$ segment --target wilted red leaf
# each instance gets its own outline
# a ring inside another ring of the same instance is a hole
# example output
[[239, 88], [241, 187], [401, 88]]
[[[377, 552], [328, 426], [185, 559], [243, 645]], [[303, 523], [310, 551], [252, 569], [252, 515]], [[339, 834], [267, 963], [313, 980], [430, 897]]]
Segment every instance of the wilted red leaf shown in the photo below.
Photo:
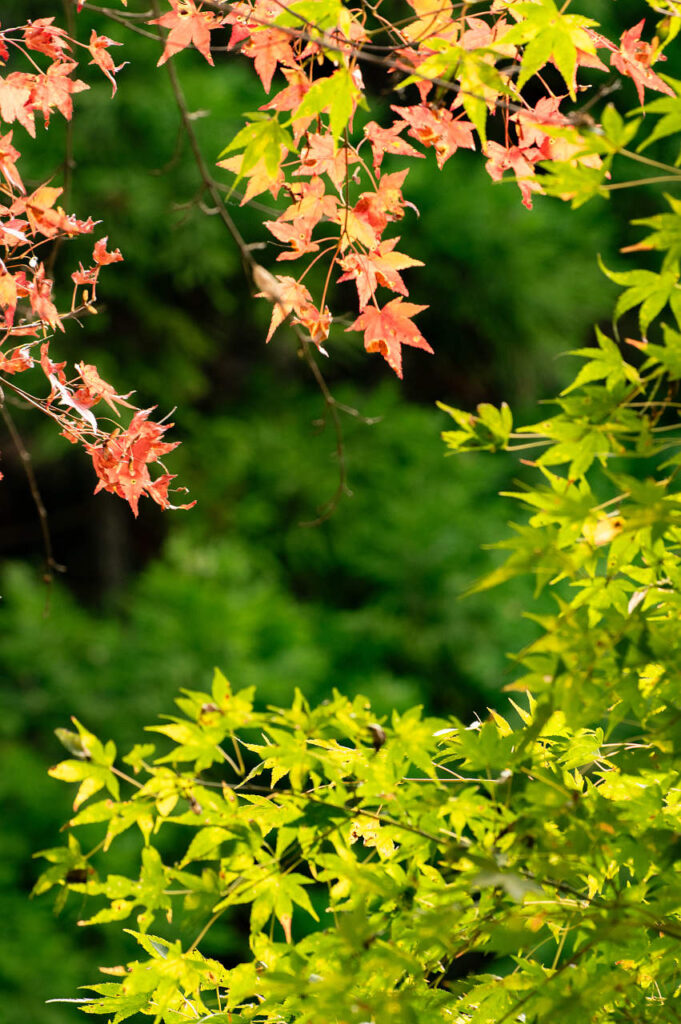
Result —
[[124, 67], [129, 62], [124, 62], [117, 66], [108, 51], [108, 47], [118, 45], [122, 45], [106, 36], [98, 35], [93, 29], [88, 47], [93, 59], [90, 63], [98, 66], [112, 83], [112, 96], [116, 94], [117, 86], [114, 75]]

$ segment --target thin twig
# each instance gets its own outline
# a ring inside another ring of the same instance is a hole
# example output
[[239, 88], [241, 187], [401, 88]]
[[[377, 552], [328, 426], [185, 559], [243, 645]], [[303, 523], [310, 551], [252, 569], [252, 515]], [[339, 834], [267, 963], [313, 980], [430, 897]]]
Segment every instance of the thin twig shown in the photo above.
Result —
[[47, 512], [39, 489], [30, 454], [27, 449], [3, 399], [0, 403], [0, 413], [22, 464], [36, 510], [38, 515], [45, 556], [45, 570], [43, 579], [48, 588], [44, 612], [45, 617], [49, 613], [50, 595], [50, 586], [53, 581], [55, 572], [62, 573], [66, 571], [66, 567], [60, 564], [55, 560]]

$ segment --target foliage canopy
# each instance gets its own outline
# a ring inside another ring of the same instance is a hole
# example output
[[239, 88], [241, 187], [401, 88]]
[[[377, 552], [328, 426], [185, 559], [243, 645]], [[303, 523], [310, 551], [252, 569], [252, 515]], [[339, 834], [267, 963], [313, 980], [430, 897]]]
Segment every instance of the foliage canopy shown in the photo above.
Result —
[[[680, 731], [679, 595], [678, 382], [681, 376], [680, 201], [670, 193], [664, 211], [635, 221], [645, 234], [628, 252], [662, 253], [659, 266], [604, 271], [622, 289], [610, 331], [597, 329], [595, 347], [577, 349], [580, 369], [541, 422], [515, 429], [511, 410], [482, 403], [474, 413], [445, 407], [454, 421], [444, 440], [453, 451], [522, 451], [535, 477], [511, 495], [528, 514], [500, 544], [506, 562], [476, 585], [479, 591], [523, 574], [554, 596], [556, 612], [536, 617], [540, 637], [519, 653], [510, 711], [472, 722], [424, 717], [418, 708], [382, 721], [363, 698], [333, 697], [314, 708], [298, 692], [290, 708], [256, 709], [251, 690], [234, 692], [218, 670], [210, 694], [184, 690], [178, 714], [149, 729], [165, 744], [140, 743], [118, 763], [116, 748], [79, 724], [58, 734], [71, 756], [50, 770], [55, 779], [78, 785], [67, 844], [42, 852], [49, 865], [36, 884], [37, 895], [57, 886], [60, 905], [73, 892], [97, 901], [84, 926], [127, 922], [140, 951], [130, 962], [101, 968], [111, 979], [91, 985], [79, 1007], [118, 1022], [140, 1014], [165, 1022], [309, 1022], [498, 1024], [550, 1020], [665, 1024], [678, 1018], [681, 885], [678, 878]], [[153, 12], [106, 10], [120, 24], [158, 26], [178, 108], [208, 196], [237, 246], [253, 287], [272, 305], [270, 336], [287, 320], [336, 424], [340, 410], [318, 366], [339, 319], [402, 376], [402, 346], [431, 349], [413, 320], [423, 307], [409, 301], [402, 272], [419, 264], [383, 234], [406, 213], [405, 170], [383, 170], [392, 156], [415, 160], [432, 147], [439, 168], [460, 148], [482, 150], [493, 181], [511, 171], [527, 208], [542, 193], [581, 205], [620, 188], [680, 182], [679, 159], [668, 153], [681, 124], [681, 82], [659, 69], [681, 28], [675, 3], [656, 3], [657, 33], [646, 42], [645, 18], [618, 34], [554, 0], [502, 0], [475, 6], [412, 0], [406, 20], [386, 4], [343, 5], [340, 0], [152, 2]], [[137, 408], [126, 428], [102, 426], [90, 410], [99, 404], [132, 407], [84, 361], [71, 380], [49, 354], [49, 333], [89, 309], [100, 267], [119, 258], [102, 237], [94, 246], [92, 267], [75, 271], [71, 311], [55, 306], [42, 246], [93, 230], [56, 206], [60, 189], [45, 183], [29, 194], [20, 176], [12, 127], [1, 139], [3, 259], [0, 298], [6, 325], [1, 371], [7, 387], [43, 410], [90, 453], [102, 487], [126, 497], [133, 509], [144, 492], [167, 508], [170, 473], [152, 480], [147, 468], [175, 447], [161, 439], [168, 427]], [[267, 193], [284, 207], [264, 226], [282, 247], [278, 261], [308, 260], [297, 277], [263, 268], [241, 235], [197, 143], [175, 65], [176, 55], [192, 45], [212, 64], [214, 35], [229, 25], [227, 48], [250, 58], [267, 93], [281, 73], [288, 84], [248, 119], [219, 158], [246, 202]], [[117, 89], [111, 39], [93, 30], [88, 44], [78, 44], [48, 18], [3, 31], [2, 59], [38, 53], [51, 61], [46, 71], [11, 72], [1, 82], [0, 117], [34, 135], [36, 113], [72, 115], [72, 95], [86, 87], [74, 75], [73, 46], [82, 47]], [[231, 966], [203, 952], [218, 919], [245, 904], [249, 909], [250, 948]], [[131, 878], [107, 869], [111, 848], [132, 831], [139, 837], [139, 874]], [[370, 67], [398, 92], [389, 120], [363, 82]], [[357, 314], [342, 319], [330, 311], [334, 279], [356, 287]], [[51, 393], [36, 399], [12, 380], [38, 363]], [[318, 260], [328, 269], [317, 297], [302, 279]], [[610, 94], [624, 83], [635, 109], [618, 109]], [[174, 930], [180, 916], [193, 937], [185, 942]], [[650, 176], [628, 178], [632, 165]]]

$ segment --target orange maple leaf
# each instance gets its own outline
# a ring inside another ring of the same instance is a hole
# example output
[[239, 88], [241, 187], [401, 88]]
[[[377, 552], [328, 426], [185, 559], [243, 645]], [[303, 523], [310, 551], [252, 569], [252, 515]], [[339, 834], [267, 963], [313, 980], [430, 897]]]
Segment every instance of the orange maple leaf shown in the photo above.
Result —
[[48, 18], [41, 18], [28, 22], [23, 31], [24, 41], [28, 48], [45, 54], [57, 61], [63, 60], [65, 51], [72, 50], [65, 30], [54, 25], [55, 17]]
[[116, 94], [117, 84], [114, 75], [130, 62], [124, 62], [117, 66], [108, 51], [108, 47], [116, 45], [123, 45], [105, 36], [101, 35], [97, 35], [96, 31], [92, 30], [88, 49], [93, 58], [90, 64], [95, 64], [101, 69], [104, 74], [112, 83], [112, 96]]
[[665, 56], [657, 51], [648, 43], [639, 39], [645, 23], [643, 18], [639, 23], [621, 35], [619, 49], [607, 39], [592, 30], [590, 36], [597, 46], [611, 51], [610, 63], [621, 73], [634, 81], [640, 103], [644, 105], [644, 89], [649, 88], [675, 97], [675, 91], [652, 70], [651, 65], [657, 60], [666, 60]]
[[352, 252], [339, 261], [345, 273], [338, 279], [339, 283], [353, 279], [357, 285], [360, 309], [368, 305], [379, 285], [406, 296], [408, 291], [398, 271], [413, 266], [423, 266], [422, 262], [394, 250], [399, 238], [383, 240], [374, 251], [365, 254]]
[[31, 96], [34, 76], [21, 72], [14, 72], [4, 78], [0, 75], [0, 120], [8, 124], [18, 121], [28, 132], [31, 137], [35, 138], [35, 126], [33, 108], [31, 102]]
[[316, 223], [312, 217], [299, 217], [294, 224], [280, 220], [272, 221], [265, 221], [264, 225], [278, 240], [291, 246], [290, 250], [280, 253], [277, 257], [278, 261], [297, 259], [302, 254], [319, 251], [319, 244], [310, 239]]
[[172, 10], [158, 18], [150, 20], [149, 24], [157, 24], [169, 30], [163, 53], [156, 66], [164, 64], [168, 59], [192, 44], [193, 44], [210, 64], [214, 64], [210, 49], [210, 32], [223, 23], [211, 12], [198, 9], [194, 0], [169, 0]]
[[409, 107], [391, 106], [392, 110], [400, 115], [410, 126], [408, 134], [427, 147], [435, 147], [437, 164], [440, 169], [449, 158], [460, 148], [476, 149], [473, 134], [473, 125], [468, 121], [454, 118], [451, 112], [445, 108], [432, 108], [423, 103]]
[[406, 302], [398, 298], [390, 301], [381, 309], [371, 305], [367, 306], [351, 326], [347, 330], [364, 330], [364, 343], [366, 351], [380, 353], [399, 377], [403, 377], [401, 345], [406, 345], [433, 353], [432, 349], [410, 318], [429, 307]]
[[378, 173], [385, 153], [423, 158], [424, 154], [419, 153], [414, 147], [399, 137], [408, 122], [402, 120], [396, 122], [388, 129], [383, 128], [374, 121], [369, 122], [364, 128], [364, 135], [369, 141], [372, 148], [374, 170]]
[[134, 515], [138, 516], [138, 505], [140, 497], [146, 494], [164, 508], [191, 508], [195, 502], [179, 506], [172, 506], [168, 499], [168, 486], [173, 477], [166, 472], [154, 482], [150, 477], [148, 465], [159, 461], [163, 456], [177, 447], [178, 442], [168, 443], [161, 440], [164, 434], [173, 424], [162, 424], [149, 421], [148, 417], [153, 410], [147, 409], [136, 412], [126, 431], [110, 435], [104, 443], [85, 443], [85, 447], [92, 458], [98, 481], [95, 493], [103, 489], [123, 497], [130, 505]]
[[118, 405], [124, 406], [128, 408], [135, 408], [127, 400], [133, 392], [123, 395], [118, 395], [113, 387], [101, 378], [95, 366], [82, 362], [76, 366], [83, 385], [77, 389], [73, 397], [78, 404], [87, 408], [91, 407], [101, 400], [105, 401], [115, 413], [119, 414]]
[[70, 78], [71, 72], [77, 67], [76, 63], [70, 62], [51, 65], [45, 74], [32, 76], [34, 80], [31, 92], [30, 103], [33, 109], [42, 111], [46, 126], [48, 126], [52, 109], [56, 107], [67, 120], [71, 119], [73, 111], [72, 95], [88, 89], [88, 85], [81, 81]]
[[357, 162], [358, 158], [354, 152], [346, 147], [340, 146], [336, 147], [333, 137], [330, 132], [324, 135], [309, 133], [307, 137], [306, 144], [301, 151], [299, 168], [292, 173], [296, 175], [320, 175], [326, 173], [337, 188], [345, 181], [348, 166]]
[[5, 135], [0, 137], [0, 172], [4, 177], [11, 188], [16, 189], [25, 194], [25, 189], [22, 181], [16, 166], [16, 162], [19, 158], [20, 154], [12, 145], [12, 130]]
[[106, 265], [123, 260], [123, 256], [118, 248], [110, 252], [105, 251], [108, 241], [108, 236], [104, 236], [95, 243], [93, 251], [93, 258], [96, 264], [100, 265]]
[[241, 51], [244, 55], [253, 59], [255, 69], [262, 82], [265, 92], [269, 93], [273, 76], [279, 63], [292, 64], [294, 60], [294, 55], [290, 45], [290, 38], [288, 34], [275, 28], [264, 28], [258, 31], [253, 31]]
[[32, 368], [34, 364], [29, 352], [26, 348], [22, 347], [14, 350], [9, 356], [0, 351], [0, 372], [6, 373], [11, 375], [16, 373], [25, 371]]
[[13, 325], [17, 302], [17, 283], [13, 275], [8, 272], [0, 260], [0, 306], [4, 311], [4, 316], [6, 325], [9, 329]]
[[44, 185], [28, 196], [17, 198], [10, 208], [11, 214], [23, 214], [27, 216], [30, 228], [33, 233], [40, 232], [46, 237], [54, 237], [60, 232], [72, 235], [91, 232], [95, 223], [89, 218], [85, 221], [78, 220], [75, 216], [67, 215], [61, 207], [53, 208], [55, 202], [62, 192], [62, 188]]
[[315, 225], [322, 219], [332, 220], [337, 218], [338, 201], [337, 197], [326, 193], [323, 178], [314, 175], [309, 182], [295, 182], [287, 187], [292, 200], [291, 205], [279, 216], [278, 221], [297, 221], [301, 218], [311, 221]]

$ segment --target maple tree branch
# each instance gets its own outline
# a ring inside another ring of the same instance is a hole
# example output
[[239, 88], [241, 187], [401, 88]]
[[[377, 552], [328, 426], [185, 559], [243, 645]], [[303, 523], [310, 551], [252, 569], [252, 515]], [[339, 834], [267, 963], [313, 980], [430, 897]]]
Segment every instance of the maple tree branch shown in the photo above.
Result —
[[[49, 588], [53, 581], [55, 572], [63, 573], [67, 568], [55, 561], [47, 512], [39, 488], [30, 453], [26, 447], [13, 419], [8, 410], [3, 396], [0, 400], [0, 413], [22, 465], [29, 487], [32, 499], [38, 515], [45, 556], [45, 571], [43, 577], [44, 582]], [[44, 610], [44, 616], [49, 612], [49, 589]]]
[[[195, 162], [204, 186], [210, 195], [218, 214], [238, 248], [244, 269], [250, 282], [254, 284], [254, 274], [258, 265], [252, 254], [251, 249], [244, 239], [228, 211], [218, 186], [207, 165], [198, 141], [182, 86], [172, 61], [167, 61], [166, 67], [184, 131], [189, 142]], [[343, 496], [352, 494], [347, 484], [347, 471], [342, 426], [339, 415], [340, 411], [360, 416], [358, 412], [336, 401], [309, 347], [312, 343], [298, 326], [291, 324], [299, 344], [299, 352], [309, 368], [322, 395], [327, 413], [331, 419], [335, 436], [335, 453], [338, 465], [339, 477], [337, 486], [332, 496], [323, 506], [316, 519], [299, 524], [308, 527], [321, 525], [333, 514]], [[155, 17], [160, 17], [160, 6], [158, 0], [152, 0]], [[273, 296], [273, 301], [283, 309], [280, 301]]]
[[[198, 170], [205, 187], [209, 193], [221, 219], [239, 250], [243, 265], [249, 276], [252, 277], [252, 269], [255, 263], [248, 246], [227, 209], [221, 194], [206, 163], [193, 127], [192, 120], [179, 77], [172, 61], [166, 61], [165, 66], [182, 123], [186, 135]], [[160, 6], [158, 0], [152, 0], [152, 6], [156, 19], [161, 16]]]
[[316, 527], [329, 519], [344, 496], [352, 497], [352, 493], [347, 484], [347, 469], [344, 440], [339, 411], [341, 407], [337, 403], [330, 390], [323, 374], [317, 362], [309, 349], [310, 343], [303, 337], [301, 344], [300, 354], [307, 364], [319, 388], [325, 403], [326, 410], [331, 419], [335, 435], [336, 444], [335, 453], [338, 466], [338, 483], [336, 489], [331, 497], [321, 508], [318, 516], [314, 520], [298, 523], [304, 527]]

